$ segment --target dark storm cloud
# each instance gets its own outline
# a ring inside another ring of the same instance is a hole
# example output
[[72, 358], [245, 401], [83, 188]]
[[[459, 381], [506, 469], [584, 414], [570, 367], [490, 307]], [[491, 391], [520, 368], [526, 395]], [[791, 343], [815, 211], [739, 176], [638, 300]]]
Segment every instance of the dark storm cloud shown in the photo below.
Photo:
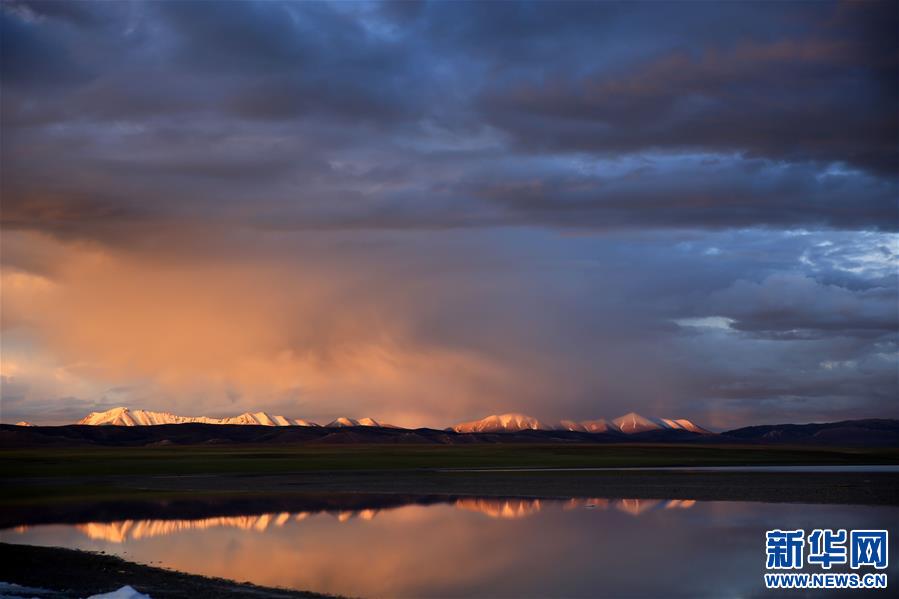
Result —
[[[895, 4], [858, 3], [833, 9], [818, 2], [803, 14], [792, 14], [790, 5], [768, 3], [761, 18], [749, 14], [726, 41], [701, 35], [694, 39], [681, 39], [645, 58], [628, 60], [624, 64], [592, 66], [584, 60], [506, 78], [488, 86], [482, 102], [491, 122], [513, 134], [521, 146], [535, 150], [558, 149], [600, 152], [631, 152], [651, 148], [700, 149], [704, 151], [732, 151], [790, 161], [840, 161], [894, 176], [899, 158], [895, 142], [899, 133], [899, 121], [895, 109], [899, 84], [899, 57], [896, 52], [895, 34], [899, 21]], [[777, 22], [803, 18], [807, 27], [778, 37]], [[774, 31], [765, 31], [773, 21]]]
[[501, 171], [471, 184], [469, 192], [501, 206], [510, 214], [530, 222], [583, 227], [691, 227], [699, 224], [711, 228], [745, 227], [761, 224], [772, 227], [819, 226], [895, 230], [899, 223], [896, 217], [899, 188], [894, 182], [858, 172], [820, 171], [806, 164], [797, 165], [731, 156], [681, 158], [663, 155], [646, 157], [621, 169], [600, 160], [576, 159], [569, 165], [540, 174], [521, 171], [508, 173]]
[[2, 31], [2, 54], [0, 64], [4, 86], [15, 85], [31, 86], [39, 88], [52, 87], [81, 80], [85, 75], [78, 66], [66, 56], [66, 46], [64, 41], [48, 35], [42, 29], [11, 10], [2, 10], [0, 14], [0, 31]]
[[842, 162], [892, 175], [897, 163], [895, 140], [899, 131], [895, 112], [896, 88], [889, 83], [899, 75], [896, 69], [871, 72], [863, 60], [853, 61], [853, 49], [842, 43], [828, 41], [819, 43], [776, 42], [722, 50], [706, 49], [697, 57], [688, 51], [675, 52], [621, 73], [579, 77], [557, 73], [536, 83], [511, 84], [486, 96], [485, 107], [491, 122], [512, 133], [524, 148], [606, 152], [633, 152], [648, 148], [698, 149], [705, 151], [744, 152], [751, 157], [765, 157], [790, 161]]
[[728, 288], [714, 294], [707, 307], [716, 313], [735, 319], [733, 327], [739, 330], [771, 334], [791, 334], [799, 336], [804, 334], [876, 337], [894, 334], [899, 330], [899, 307], [896, 303], [895, 282], [887, 287], [875, 287], [863, 290], [851, 290], [835, 285], [822, 284], [805, 275], [783, 273], [770, 276], [760, 282], [738, 281]]
[[6, 5], [25, 15], [34, 17], [56, 19], [80, 26], [94, 26], [102, 21], [101, 12], [93, 10], [95, 5], [85, 2], [71, 2], [64, 0], [9, 0]]
[[242, 80], [229, 91], [224, 108], [241, 118], [262, 119], [290, 119], [321, 112], [349, 119], [411, 118], [418, 108], [409, 100], [414, 96], [411, 54], [400, 44], [373, 37], [357, 19], [316, 3], [281, 4], [264, 2], [253, 4], [229, 2], [210, 12], [204, 2], [161, 3], [157, 7], [174, 34], [173, 54], [176, 61], [210, 75], [237, 76]]
[[[245, 172], [230, 155], [185, 161], [167, 177], [153, 171], [172, 146], [206, 148], [213, 134], [226, 144], [254, 143], [251, 170], [269, 175], [267, 183], [254, 186], [253, 200], [294, 227], [434, 227], [533, 223], [553, 226], [632, 227], [823, 226], [837, 228], [896, 229], [897, 92], [896, 7], [890, 3], [850, 6], [820, 3], [727, 5], [572, 3], [403, 3], [399, 5], [226, 2], [211, 9], [205, 2], [66, 4], [34, 2], [3, 5], [4, 160], [30, 163], [6, 176], [7, 202], [17, 212], [35, 196], [76, 194], [54, 183], [52, 156], [77, 151], [80, 170], [106, 169], [120, 154], [148, 165], [123, 165], [120, 174], [77, 185], [97, 202], [134, 203], [134, 189], [153, 189], [157, 211], [183, 212], [183, 205], [216, 196], [246, 201], [225, 175]], [[622, 176], [583, 171], [578, 165], [624, 155], [647, 164]], [[331, 164], [315, 181], [298, 185], [310, 147], [316, 147], [316, 162]], [[660, 171], [656, 165], [685, 152], [705, 157]], [[378, 174], [387, 168], [401, 174], [403, 189], [379, 183]], [[176, 171], [188, 173], [193, 164], [202, 183], [185, 187]], [[358, 199], [335, 203], [335, 195]], [[133, 208], [107, 207], [113, 213]]]

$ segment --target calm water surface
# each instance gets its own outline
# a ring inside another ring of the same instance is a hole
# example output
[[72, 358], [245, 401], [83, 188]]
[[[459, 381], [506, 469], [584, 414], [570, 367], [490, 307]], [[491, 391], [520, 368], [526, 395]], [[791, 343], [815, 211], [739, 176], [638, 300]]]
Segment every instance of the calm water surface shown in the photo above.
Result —
[[585, 467], [563, 468], [467, 468], [439, 469], [445, 472], [464, 472], [468, 473], [481, 472], [612, 472], [618, 471], [627, 472], [655, 472], [659, 471], [682, 472], [718, 472], [751, 473], [765, 472], [786, 473], [899, 473], [899, 465], [862, 465], [849, 464], [845, 465], [794, 465], [772, 466], [662, 466], [636, 467]]
[[364, 597], [572, 597], [771, 596], [762, 586], [765, 531], [770, 528], [889, 528], [891, 533], [890, 586], [899, 584], [895, 541], [899, 536], [899, 508], [891, 507], [604, 499], [539, 500], [470, 498], [429, 505], [407, 505], [388, 509], [326, 512], [272, 513], [193, 520], [133, 520], [25, 527], [0, 531], [0, 541], [67, 547], [117, 554], [134, 561], [253, 583]]

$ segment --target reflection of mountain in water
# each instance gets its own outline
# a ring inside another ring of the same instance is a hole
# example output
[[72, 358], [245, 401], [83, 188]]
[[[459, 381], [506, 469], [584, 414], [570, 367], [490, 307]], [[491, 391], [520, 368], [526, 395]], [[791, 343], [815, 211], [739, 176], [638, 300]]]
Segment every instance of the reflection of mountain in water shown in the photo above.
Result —
[[[76, 528], [91, 539], [120, 543], [130, 540], [163, 536], [190, 530], [202, 530], [220, 527], [242, 529], [240, 530], [263, 532], [272, 527], [281, 527], [291, 520], [298, 522], [306, 519], [315, 512], [301, 512], [295, 513], [283, 512], [277, 513], [242, 516], [219, 517], [189, 520], [129, 520], [107, 523], [94, 522], [76, 525]], [[372, 520], [379, 511], [374, 509], [365, 509], [356, 511], [338, 511], [330, 513], [341, 523], [357, 517], [363, 520]], [[20, 527], [25, 531], [28, 527]]]
[[612, 508], [632, 515], [638, 516], [646, 512], [658, 509], [688, 509], [694, 506], [697, 501], [676, 499], [668, 500], [646, 499], [616, 499], [612, 500], [603, 498], [572, 498], [565, 503], [565, 509], [574, 509], [578, 508], [606, 510]]
[[[493, 518], [512, 519], [527, 517], [539, 512], [545, 505], [561, 503], [560, 501], [533, 499], [460, 498], [454, 504], [458, 508], [479, 512]], [[655, 509], [688, 509], [697, 503], [693, 500], [619, 499], [593, 498], [573, 498], [561, 502], [564, 509], [599, 509], [606, 510], [612, 508], [636, 516]]]
[[[77, 529], [91, 539], [117, 543], [169, 535], [186, 531], [216, 528], [233, 528], [249, 531], [263, 532], [270, 529], [282, 527], [290, 521], [298, 522], [318, 513], [328, 513], [342, 523], [353, 519], [372, 520], [379, 513], [379, 509], [284, 512], [239, 516], [226, 516], [195, 519], [166, 520], [160, 519], [130, 519], [106, 523], [94, 522], [75, 525]], [[577, 498], [566, 500], [528, 499], [522, 498], [488, 498], [466, 497], [446, 501], [456, 508], [479, 513], [496, 519], [516, 519], [531, 516], [550, 505], [561, 506], [564, 510], [582, 509], [617, 510], [636, 516], [658, 509], [689, 509], [697, 502], [690, 500], [655, 500], [633, 499]], [[28, 526], [16, 527], [16, 532], [26, 532]]]
[[516, 519], [532, 515], [540, 511], [544, 500], [536, 499], [501, 499], [479, 498], [462, 498], [455, 501], [455, 507], [471, 511], [479, 512], [493, 518], [510, 519]]
[[[266, 514], [247, 516], [220, 517], [191, 520], [130, 520], [108, 523], [92, 523], [80, 524], [75, 527], [91, 539], [120, 543], [129, 540], [136, 540], [172, 534], [189, 530], [202, 530], [219, 527], [237, 528], [243, 530], [265, 531], [270, 525], [282, 526], [291, 518], [291, 514], [286, 512], [279, 514]], [[298, 520], [304, 519], [308, 514], [296, 514]]]

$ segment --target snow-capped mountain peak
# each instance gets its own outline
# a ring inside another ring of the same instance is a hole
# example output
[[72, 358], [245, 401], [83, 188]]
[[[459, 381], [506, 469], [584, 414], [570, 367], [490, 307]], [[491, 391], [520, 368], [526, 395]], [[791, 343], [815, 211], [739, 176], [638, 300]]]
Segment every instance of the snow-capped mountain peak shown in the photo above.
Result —
[[247, 412], [235, 417], [215, 418], [202, 416], [198, 417], [190, 417], [180, 416], [167, 412], [158, 412], [138, 409], [132, 410], [126, 407], [118, 407], [102, 412], [92, 412], [76, 424], [89, 425], [144, 426], [149, 425], [196, 423], [209, 424], [255, 425], [272, 426], [318, 426], [302, 420], [291, 420], [279, 415], [273, 416], [265, 412]]
[[[102, 412], [93, 412], [76, 423], [82, 425], [102, 425], [135, 426], [194, 423], [211, 424], [271, 426], [311, 426], [316, 427], [321, 425], [302, 419], [290, 419], [280, 415], [273, 415], [265, 411], [247, 412], [234, 417], [215, 418], [203, 416], [195, 417], [185, 417], [166, 412], [159, 412], [123, 407], [118, 407]], [[359, 426], [396, 428], [391, 425], [381, 423], [369, 417], [358, 419], [339, 417], [325, 426], [334, 428]]]
[[600, 419], [583, 421], [579, 423], [585, 431], [593, 433], [602, 432], [614, 431], [618, 430], [616, 426], [605, 419], [601, 418]]
[[634, 433], [667, 428], [658, 422], [642, 416], [634, 412], [630, 412], [613, 420], [613, 424], [622, 432], [627, 433]]
[[[517, 432], [530, 430], [553, 431], [569, 431], [585, 433], [598, 433], [629, 434], [660, 430], [679, 430], [703, 434], [710, 432], [687, 419], [647, 418], [633, 412], [612, 420], [600, 419], [579, 421], [565, 420], [556, 425], [548, 425], [533, 417], [520, 413], [513, 412], [487, 416], [479, 420], [460, 423], [448, 429], [461, 433]], [[198, 423], [207, 424], [271, 426], [321, 426], [316, 423], [301, 419], [292, 419], [262, 411], [244, 413], [233, 417], [215, 418], [203, 416], [187, 417], [164, 412], [118, 407], [102, 412], [93, 412], [76, 423], [82, 425], [143, 426], [152, 425]], [[368, 417], [358, 419], [339, 417], [324, 426], [331, 428], [364, 427], [400, 428]], [[18, 423], [24, 427], [30, 423]]]
[[570, 431], [595, 433], [599, 432], [618, 431], [617, 427], [609, 422], [605, 419], [600, 418], [595, 420], [587, 420], [578, 422], [569, 420], [562, 420], [556, 428], [558, 430], [566, 430]]
[[587, 432], [587, 431], [583, 423], [570, 420], [562, 420], [559, 424], [559, 429], [563, 430], [581, 432]]
[[339, 417], [325, 425], [326, 427], [333, 428], [365, 426], [381, 426], [378, 422], [371, 418], [356, 419], [345, 417]]
[[662, 421], [668, 428], [675, 429], [685, 430], [698, 433], [706, 433], [710, 432], [687, 419], [661, 419]]
[[451, 428], [457, 432], [515, 432], [525, 430], [545, 430], [548, 428], [535, 418], [519, 413], [504, 413], [506, 414], [492, 415], [479, 420], [461, 423]]
[[479, 420], [460, 423], [450, 428], [457, 432], [517, 432], [525, 430], [558, 430], [595, 433], [603, 433], [607, 432], [631, 434], [655, 430], [682, 430], [699, 433], [709, 432], [687, 419], [652, 419], [632, 412], [611, 421], [600, 419], [580, 421], [562, 420], [557, 426], [547, 426], [535, 418], [520, 413], [512, 413], [488, 416]]

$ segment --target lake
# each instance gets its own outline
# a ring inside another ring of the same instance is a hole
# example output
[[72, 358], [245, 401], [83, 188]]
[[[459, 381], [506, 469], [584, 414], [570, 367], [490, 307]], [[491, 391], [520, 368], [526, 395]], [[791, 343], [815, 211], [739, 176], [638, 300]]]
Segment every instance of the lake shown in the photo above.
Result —
[[[134, 561], [205, 575], [276, 586], [361, 597], [637, 597], [771, 595], [763, 586], [765, 531], [772, 528], [890, 529], [894, 557], [899, 508], [888, 506], [820, 505], [707, 501], [585, 498], [547, 499], [456, 497], [445, 500], [346, 510], [253, 513], [182, 520], [141, 519], [24, 526], [0, 531], [0, 541], [103, 551]], [[895, 556], [887, 572], [893, 585], [899, 582]]]

